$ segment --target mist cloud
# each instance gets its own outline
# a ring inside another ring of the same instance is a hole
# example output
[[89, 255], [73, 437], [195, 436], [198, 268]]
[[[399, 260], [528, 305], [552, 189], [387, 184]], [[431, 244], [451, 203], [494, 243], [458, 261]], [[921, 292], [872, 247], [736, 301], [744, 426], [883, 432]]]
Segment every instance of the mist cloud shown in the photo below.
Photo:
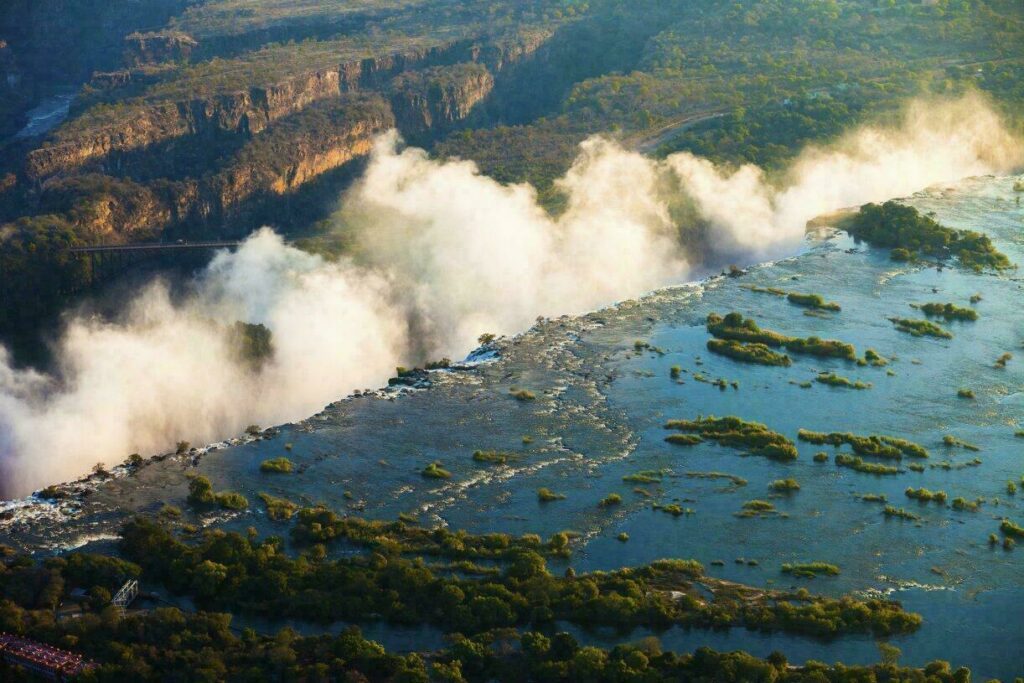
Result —
[[[655, 162], [597, 137], [582, 144], [578, 160], [558, 185], [567, 195], [567, 209], [556, 218], [543, 211], [529, 185], [504, 186], [480, 174], [471, 162], [432, 160], [419, 149], [402, 149], [394, 133], [379, 139], [364, 177], [345, 195], [336, 221], [356, 239], [353, 257], [330, 261], [290, 247], [268, 228], [253, 234], [236, 253], [220, 253], [198, 277], [188, 297], [174, 302], [165, 283], [153, 282], [114, 321], [72, 317], [58, 345], [59, 371], [54, 377], [12, 369], [6, 352], [0, 347], [0, 494], [12, 495], [80, 475], [96, 462], [115, 463], [133, 452], [148, 454], [168, 450], [178, 439], [204, 444], [241, 431], [247, 423], [272, 424], [299, 419], [357, 388], [380, 385], [398, 364], [467, 353], [481, 332], [507, 334], [523, 330], [536, 316], [581, 312], [692, 277], [705, 250], [754, 260], [789, 253], [802, 240], [807, 220], [836, 209], [889, 198], [971, 175], [1010, 171], [1024, 160], [1021, 145], [978, 97], [940, 104], [933, 102], [908, 107], [903, 124], [893, 129], [863, 128], [831, 147], [806, 149], [777, 188], [754, 166], [726, 171], [686, 153]], [[236, 320], [265, 324], [272, 331], [275, 355], [258, 370], [238, 361], [229, 330]], [[692, 204], [708, 230], [677, 224], [672, 208], [683, 200]]]

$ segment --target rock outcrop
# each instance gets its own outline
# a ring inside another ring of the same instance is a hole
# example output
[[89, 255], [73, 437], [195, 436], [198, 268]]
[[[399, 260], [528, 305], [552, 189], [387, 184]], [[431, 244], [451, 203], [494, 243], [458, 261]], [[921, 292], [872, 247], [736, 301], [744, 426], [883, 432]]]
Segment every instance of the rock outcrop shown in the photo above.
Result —
[[61, 130], [43, 146], [27, 154], [25, 174], [37, 183], [55, 175], [89, 169], [109, 170], [108, 158], [189, 136], [202, 138], [224, 134], [257, 135], [273, 122], [300, 111], [314, 103], [338, 97], [344, 93], [381, 88], [403, 73], [415, 84], [415, 70], [476, 61], [477, 71], [467, 72], [469, 79], [431, 96], [413, 86], [405, 100], [395, 100], [401, 110], [419, 128], [432, 125], [434, 119], [444, 122], [460, 121], [493, 87], [493, 78], [486, 70], [496, 72], [529, 56], [543, 44], [543, 34], [535, 33], [499, 42], [457, 41], [344, 63], [335, 68], [315, 70], [269, 85], [198, 99], [153, 103], [139, 102], [122, 104], [120, 113], [103, 112], [101, 121], [91, 120], [88, 112]]
[[127, 66], [132, 67], [169, 62], [188, 62], [193, 51], [198, 45], [197, 41], [185, 33], [173, 31], [164, 32], [132, 33], [125, 38], [125, 62]]
[[442, 131], [468, 119], [478, 104], [492, 92], [494, 87], [494, 78], [484, 64], [471, 62], [445, 67], [438, 67], [400, 75], [393, 80], [391, 85], [392, 95], [391, 102], [399, 127], [403, 132]]

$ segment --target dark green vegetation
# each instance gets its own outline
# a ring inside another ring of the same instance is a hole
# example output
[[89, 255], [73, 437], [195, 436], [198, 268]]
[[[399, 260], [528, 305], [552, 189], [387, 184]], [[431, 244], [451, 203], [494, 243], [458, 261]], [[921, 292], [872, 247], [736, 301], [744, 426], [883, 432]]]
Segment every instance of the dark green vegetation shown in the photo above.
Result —
[[969, 388], [960, 388], [957, 392], [957, 397], [964, 399], [975, 399], [975, 394], [973, 390]]
[[782, 479], [773, 481], [769, 484], [769, 488], [774, 491], [784, 493], [799, 491], [801, 487], [799, 483], [794, 479], [790, 478], [791, 479]]
[[899, 467], [867, 462], [860, 457], [841, 453], [835, 456], [835, 462], [837, 466], [844, 467], [863, 473], [881, 475], [893, 475], [900, 473]]
[[[540, 626], [555, 618], [606, 623], [682, 624], [700, 628], [737, 626], [826, 637], [838, 633], [898, 634], [916, 630], [921, 620], [890, 601], [811, 597], [807, 592], [761, 591], [708, 577], [697, 562], [663, 561], [631, 570], [558, 578], [547, 572], [543, 558], [525, 553], [511, 555], [499, 574], [479, 579], [437, 575], [419, 560], [402, 558], [394, 549], [381, 548], [377, 554], [330, 561], [319, 554], [288, 558], [278, 540], [213, 531], [186, 545], [156, 522], [138, 518], [124, 526], [121, 553], [137, 562], [81, 552], [37, 561], [3, 548], [0, 554], [0, 629], [80, 652], [100, 666], [82, 681], [171, 681], [326, 680], [426, 682], [430, 680], [522, 681], [524, 667], [543, 680], [620, 681], [624, 671], [654, 682], [710, 676], [714, 681], [746, 681], [751, 672], [777, 680], [812, 681], [830, 669], [822, 665], [788, 668], [781, 655], [764, 662], [740, 653], [722, 656], [705, 649], [684, 657], [662, 652], [654, 643], [605, 650], [582, 647], [567, 634], [545, 635], [527, 629], [496, 633], [493, 628]], [[337, 616], [363, 622], [380, 619], [408, 624], [433, 623], [459, 629], [444, 650], [429, 657], [392, 655], [351, 628], [337, 635], [302, 637], [288, 628], [273, 636], [231, 632], [229, 614], [161, 608], [122, 616], [108, 604], [111, 594], [129, 577], [151, 585], [162, 584], [209, 610], [224, 606], [237, 611], [324, 620]], [[56, 620], [53, 609], [78, 588], [86, 594], [81, 618]], [[935, 663], [929, 669], [938, 681], [953, 681], [947, 664]], [[0, 676], [14, 683], [30, 679], [0, 663]], [[509, 639], [521, 642], [521, 649], [491, 647]], [[851, 669], [858, 677], [873, 669]]]
[[971, 451], [980, 451], [981, 449], [976, 445], [969, 443], [951, 435], [945, 435], [943, 438], [943, 444], [948, 447], [960, 448]]
[[858, 496], [862, 501], [867, 502], [879, 502], [883, 503], [887, 502], [887, 497], [883, 494], [862, 494]]
[[917, 489], [909, 487], [905, 491], [905, 495], [909, 498], [924, 502], [928, 502], [932, 501], [944, 504], [947, 498], [947, 494], [943, 491], [932, 491], [922, 487]]
[[673, 434], [664, 438], [666, 442], [678, 445], [689, 446], [695, 445], [704, 442], [703, 438], [695, 434]]
[[816, 381], [823, 384], [834, 387], [849, 388], [860, 390], [870, 389], [872, 384], [859, 381], [853, 381], [845, 377], [838, 375], [834, 372], [823, 372], [816, 376]]
[[754, 518], [775, 516], [777, 512], [775, 505], [769, 501], [761, 500], [752, 500], [744, 503], [741, 510], [734, 515], [740, 518]]
[[721, 479], [728, 480], [730, 484], [729, 490], [734, 490], [737, 488], [747, 485], [747, 480], [739, 476], [720, 472], [701, 472], [691, 471], [685, 473], [685, 477], [693, 479]]
[[772, 347], [785, 347], [789, 352], [828, 358], [840, 358], [857, 361], [856, 349], [850, 344], [834, 340], [823, 340], [817, 337], [799, 338], [786, 336], [773, 331], [761, 329], [754, 320], [745, 318], [740, 313], [732, 312], [723, 317], [714, 312], [707, 316], [707, 331], [719, 339], [747, 343], [754, 343]]
[[1024, 538], [1024, 528], [1008, 519], [1003, 519], [1000, 525], [1000, 529], [1005, 535], [1009, 537]]
[[986, 269], [1001, 270], [1014, 267], [1005, 255], [996, 250], [987, 236], [973, 231], [946, 228], [930, 217], [922, 215], [915, 209], [890, 200], [882, 205], [872, 204], [864, 205], [859, 211], [841, 222], [841, 227], [858, 240], [863, 240], [875, 246], [893, 249], [892, 256], [894, 260], [912, 260], [919, 256], [928, 256], [941, 259], [956, 257], [961, 265], [979, 272]]
[[763, 343], [742, 343], [732, 340], [712, 339], [707, 342], [708, 351], [744, 362], [772, 366], [778, 366], [787, 367], [791, 365], [791, 359], [786, 355], [775, 352]]
[[841, 311], [839, 304], [832, 302], [826, 302], [819, 294], [803, 294], [794, 292], [790, 292], [787, 296], [788, 301], [799, 306], [816, 310], [823, 310], [835, 312]]
[[564, 494], [556, 493], [547, 488], [541, 487], [537, 492], [539, 502], [543, 503], [556, 501], [559, 500], [563, 500], [567, 497]]
[[963, 511], [976, 512], [979, 508], [982, 502], [981, 500], [971, 501], [961, 497], [952, 499], [951, 506], [954, 510]]
[[269, 459], [262, 462], [260, 466], [260, 471], [266, 473], [292, 473], [294, 465], [287, 457], [281, 457], [273, 459]]
[[864, 360], [865, 363], [878, 367], [883, 367], [888, 364], [888, 360], [880, 355], [878, 352], [870, 348], [865, 351]]
[[448, 479], [452, 477], [451, 473], [443, 468], [440, 462], [431, 463], [421, 471], [421, 475], [426, 478], [433, 479]]
[[887, 517], [901, 519], [911, 521], [920, 521], [920, 516], [914, 513], [908, 511], [902, 508], [897, 508], [887, 504], [883, 510], [883, 514]]
[[895, 437], [874, 435], [860, 436], [849, 433], [823, 433], [800, 429], [797, 437], [802, 441], [818, 445], [829, 445], [840, 447], [845, 444], [849, 445], [856, 454], [863, 456], [879, 457], [889, 459], [900, 460], [904, 455], [919, 458], [927, 458], [929, 453], [923, 446], [907, 440]]
[[946, 339], [952, 339], [953, 335], [941, 327], [927, 320], [921, 320], [893, 317], [888, 319], [896, 326], [896, 329], [916, 337], [928, 336]]
[[259, 498], [263, 502], [266, 509], [267, 516], [272, 520], [277, 521], [289, 521], [297, 510], [299, 506], [292, 502], [282, 498], [277, 498], [265, 493], [260, 493]]
[[789, 563], [783, 564], [781, 569], [782, 573], [789, 574], [803, 578], [813, 578], [820, 575], [831, 576], [835, 576], [840, 574], [840, 568], [835, 565], [822, 562], [811, 562], [809, 563]]
[[656, 503], [652, 505], [652, 509], [662, 511], [675, 517], [679, 517], [685, 515], [692, 515], [697, 513], [693, 508], [685, 508], [675, 503], [664, 505]]
[[802, 307], [814, 310], [837, 312], [841, 311], [840, 305], [833, 302], [827, 302], [821, 295], [815, 294], [808, 294], [796, 292], [788, 292], [782, 289], [773, 287], [762, 287], [755, 285], [743, 285], [744, 288], [754, 292], [768, 294], [780, 297], [786, 297], [789, 302]]
[[740, 418], [732, 416], [717, 419], [713, 416], [690, 421], [684, 420], [671, 420], [665, 424], [665, 428], [688, 433], [695, 433], [707, 440], [713, 440], [724, 446], [741, 450], [752, 455], [762, 456], [773, 460], [788, 461], [796, 459], [798, 454], [795, 444], [784, 436], [769, 429], [763, 424], [745, 421]]
[[665, 471], [655, 470], [646, 470], [623, 476], [622, 479], [624, 482], [631, 483], [646, 484], [659, 483], [664, 479]]
[[233, 492], [214, 492], [210, 480], [203, 476], [194, 476], [189, 483], [189, 493], [187, 499], [190, 505], [200, 509], [218, 506], [228, 510], [243, 510], [248, 508], [248, 500], [240, 494]]
[[475, 462], [487, 464], [506, 464], [511, 460], [517, 459], [515, 455], [510, 453], [491, 450], [478, 450], [473, 453], [472, 458]]
[[[677, 560], [656, 562], [645, 567], [559, 578], [547, 572], [542, 545], [535, 536], [515, 540], [504, 537], [504, 548], [494, 549], [499, 536], [474, 537], [442, 530], [401, 529], [403, 522], [391, 523], [392, 537], [406, 535], [433, 548], [451, 547], [444, 539], [462, 539], [467, 548], [482, 548], [503, 562], [501, 576], [472, 579], [435, 574], [419, 560], [402, 558], [417, 541], [389, 543], [370, 537], [374, 553], [337, 559], [290, 558], [280, 551], [280, 540], [259, 540], [232, 533], [209, 532], [195, 544], [184, 544], [159, 525], [139, 518], [125, 527], [121, 549], [127, 558], [140, 563], [148, 580], [164, 582], [172, 591], [191, 596], [200, 607], [327, 621], [341, 619], [358, 622], [376, 619], [405, 624], [430, 623], [469, 635], [492, 629], [560, 619], [584, 624], [667, 626], [680, 623], [698, 627], [740, 625], [770, 631], [777, 630], [823, 636], [836, 633], [904, 633], [917, 629], [921, 618], [902, 611], [896, 603], [876, 600], [833, 599], [772, 592], [757, 599], [758, 591], [709, 578], [697, 562]], [[708, 587], [716, 597], [708, 603], [698, 597], [697, 583]], [[382, 523], [356, 522], [359, 529], [381, 528]], [[687, 597], [672, 599], [672, 590], [681, 592]], [[462, 550], [461, 557], [477, 556]]]
[[976, 321], [978, 318], [978, 313], [974, 309], [959, 307], [952, 303], [926, 303], [917, 307], [927, 316], [932, 317], [941, 317], [948, 321]]

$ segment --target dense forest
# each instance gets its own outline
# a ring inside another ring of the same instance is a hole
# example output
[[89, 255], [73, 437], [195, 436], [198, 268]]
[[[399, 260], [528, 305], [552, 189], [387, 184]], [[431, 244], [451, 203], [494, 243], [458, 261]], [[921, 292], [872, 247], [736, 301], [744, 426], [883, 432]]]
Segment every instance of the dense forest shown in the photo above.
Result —
[[[726, 582], [715, 585], [696, 562], [666, 561], [613, 573], [551, 575], [542, 554], [557, 548], [527, 536], [517, 539], [495, 534], [480, 537], [334, 517], [322, 510], [308, 510], [306, 527], [318, 520], [343, 526], [352, 541], [373, 539], [374, 552], [336, 560], [328, 559], [323, 545], [315, 544], [296, 558], [288, 558], [279, 539], [212, 531], [193, 544], [182, 543], [161, 523], [139, 518], [125, 527], [120, 551], [127, 559], [83, 552], [38, 561], [0, 547], [0, 630], [81, 652], [98, 665], [76, 678], [82, 681], [517, 681], [762, 681], [929, 681], [966, 683], [971, 672], [935, 661], [922, 670], [898, 667], [899, 649], [886, 644], [880, 665], [857, 667], [812, 663], [793, 668], [780, 653], [761, 661], [743, 653], [718, 653], [704, 647], [687, 656], [663, 651], [655, 636], [607, 649], [582, 645], [575, 637], [552, 628], [556, 617], [587, 623], [666, 625], [685, 613], [691, 626], [724, 628], [739, 616], [747, 628], [797, 630], [822, 636], [871, 630], [882, 636], [915, 628], [920, 619], [893, 604], [847, 598], [839, 601], [811, 597], [804, 589], [791, 596], [770, 596]], [[363, 623], [382, 618], [404, 624], [445, 623], [453, 630], [441, 651], [400, 655], [388, 652], [352, 626], [338, 635], [302, 636], [287, 627], [272, 635], [233, 626], [231, 614], [213, 611], [192, 612], [165, 606], [122, 614], [109, 600], [123, 580], [142, 577], [148, 585], [164, 584], [202, 604], [229, 606], [240, 612], [287, 605], [289, 612], [312, 620], [341, 616]], [[444, 557], [501, 557], [496, 574], [467, 562], [444, 569], [404, 555], [424, 551], [424, 542]], [[715, 605], [703, 605], [691, 582], [714, 586]], [[4, 681], [32, 680], [27, 673], [0, 663]], [[55, 609], [76, 603], [78, 617], [55, 619]], [[668, 586], [689, 593], [683, 601], [669, 599]], [[317, 616], [332, 605], [343, 611]]]

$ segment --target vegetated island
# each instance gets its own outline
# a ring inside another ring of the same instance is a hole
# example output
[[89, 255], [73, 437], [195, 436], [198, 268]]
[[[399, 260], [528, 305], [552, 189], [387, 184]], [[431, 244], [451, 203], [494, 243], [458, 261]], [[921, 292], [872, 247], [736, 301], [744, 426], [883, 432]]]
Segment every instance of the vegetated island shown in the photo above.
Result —
[[932, 302], [919, 305], [911, 304], [911, 306], [918, 309], [928, 317], [943, 317], [947, 322], [958, 321], [976, 321], [979, 316], [976, 310], [970, 308], [960, 307], [952, 303], [942, 303]]
[[895, 460], [900, 460], [904, 455], [919, 458], [929, 458], [929, 451], [924, 447], [911, 441], [896, 437], [880, 435], [859, 436], [848, 432], [821, 433], [801, 428], [798, 432], [798, 439], [805, 442], [818, 445], [831, 445], [837, 448], [845, 444], [850, 446], [855, 453], [862, 456], [869, 456]]
[[[729, 340], [747, 345], [758, 344], [775, 348], [784, 347], [788, 352], [826, 358], [840, 358], [853, 361], [858, 361], [855, 346], [836, 340], [824, 340], [814, 336], [806, 338], [790, 337], [773, 331], [760, 328], [754, 319], [745, 318], [739, 312], [732, 312], [723, 317], [716, 313], [709, 314], [706, 321], [707, 330], [714, 337], [721, 340]], [[750, 356], [762, 356], [761, 352], [755, 350], [750, 352]]]
[[963, 267], [979, 272], [986, 270], [1006, 270], [1014, 267], [1007, 257], [995, 248], [988, 236], [974, 231], [952, 229], [943, 226], [929, 216], [920, 214], [917, 209], [892, 201], [880, 205], [871, 203], [861, 206], [859, 211], [841, 220], [838, 226], [845, 230], [856, 240], [862, 240], [874, 246], [891, 248], [890, 257], [896, 261], [913, 261], [923, 256], [942, 259], [955, 257]]
[[[715, 441], [724, 446], [739, 449], [750, 454], [781, 461], [797, 460], [798, 454], [795, 444], [783, 435], [773, 431], [763, 424], [747, 421], [734, 416], [719, 418], [712, 416], [693, 420], [670, 420], [665, 425], [665, 429], [674, 430], [686, 433], [694, 433], [704, 439]], [[672, 434], [665, 440], [672, 440]]]

